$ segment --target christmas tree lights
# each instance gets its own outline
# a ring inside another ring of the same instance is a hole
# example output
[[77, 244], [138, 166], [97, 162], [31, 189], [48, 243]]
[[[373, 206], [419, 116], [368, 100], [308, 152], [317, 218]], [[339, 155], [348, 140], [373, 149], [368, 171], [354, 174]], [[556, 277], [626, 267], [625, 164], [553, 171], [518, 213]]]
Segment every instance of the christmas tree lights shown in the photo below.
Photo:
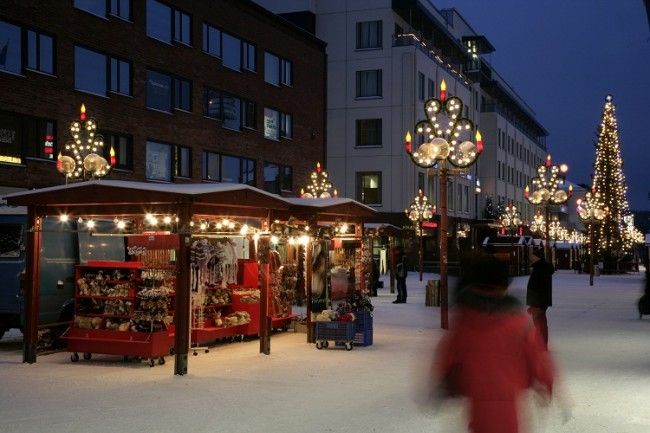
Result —
[[594, 234], [594, 241], [596, 248], [596, 253], [608, 257], [615, 257], [628, 246], [625, 241], [624, 236], [625, 226], [623, 217], [629, 213], [629, 207], [627, 199], [627, 187], [623, 169], [623, 162], [621, 156], [615, 105], [612, 100], [612, 95], [607, 95], [598, 132], [598, 141], [596, 145], [596, 159], [594, 165], [593, 190], [597, 191], [608, 211], [602, 220]]

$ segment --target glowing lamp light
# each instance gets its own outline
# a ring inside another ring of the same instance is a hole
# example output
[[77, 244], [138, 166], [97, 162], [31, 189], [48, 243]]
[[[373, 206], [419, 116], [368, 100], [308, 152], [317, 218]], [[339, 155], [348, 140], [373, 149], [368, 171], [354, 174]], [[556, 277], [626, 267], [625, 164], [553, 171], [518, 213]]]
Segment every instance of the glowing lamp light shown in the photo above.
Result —
[[528, 185], [526, 185], [524, 192], [524, 197], [527, 198], [529, 197], [530, 193], [530, 189]]
[[565, 173], [568, 171], [568, 165], [566, 164], [561, 164], [560, 167], [560, 172]]
[[59, 217], [60, 222], [67, 222], [69, 219], [68, 215], [66, 214], [61, 214]]
[[95, 222], [92, 220], [88, 220], [86, 223], [86, 227], [89, 229], [93, 229], [95, 226]]
[[548, 154], [546, 159], [546, 163], [545, 164], [546, 168], [550, 168], [551, 166], [551, 156], [552, 155]]
[[85, 104], [82, 104], [80, 110], [80, 119], [81, 121], [85, 121], [86, 119], [86, 109]]
[[447, 95], [447, 86], [445, 81], [444, 78], [441, 82], [440, 87], [440, 99], [443, 103], [446, 99]]
[[243, 237], [244, 236], [248, 233], [249, 229], [249, 228], [247, 224], [244, 224], [240, 229], [240, 233]]
[[316, 168], [316, 172], [319, 173], [321, 173], [321, 167], [320, 162], [317, 162]]
[[125, 221], [121, 220], [119, 220], [116, 225], [119, 230], [123, 230], [126, 226], [126, 225]]
[[481, 134], [479, 130], [477, 130], [475, 135], [477, 152], [480, 153], [482, 152], [484, 147]]
[[164, 224], [170, 224], [171, 222], [171, 217], [169, 216], [165, 216], [163, 219]]
[[333, 197], [336, 198], [338, 198], [338, 193], [337, 189], [334, 189], [333, 193]]
[[407, 131], [405, 138], [405, 145], [406, 151], [409, 155], [412, 151], [412, 147], [411, 142], [412, 138], [410, 132], [411, 131]]
[[270, 237], [270, 240], [271, 244], [276, 245], [279, 243], [279, 238], [276, 236], [274, 235]]
[[260, 237], [259, 233], [255, 233], [253, 236], [253, 240], [256, 242], [259, 241]]
[[115, 166], [116, 164], [116, 155], [113, 146], [111, 146], [110, 149], [109, 153], [110, 157], [110, 164], [111, 166]]

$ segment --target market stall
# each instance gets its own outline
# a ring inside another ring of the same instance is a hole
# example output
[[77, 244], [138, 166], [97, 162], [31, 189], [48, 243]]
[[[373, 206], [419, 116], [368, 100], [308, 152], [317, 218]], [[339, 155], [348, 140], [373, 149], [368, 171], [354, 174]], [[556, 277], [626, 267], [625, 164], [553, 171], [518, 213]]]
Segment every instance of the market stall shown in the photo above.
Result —
[[[270, 354], [270, 331], [274, 328], [286, 328], [293, 317], [291, 308], [295, 286], [311, 287], [311, 267], [300, 260], [301, 254], [311, 256], [311, 246], [323, 227], [329, 228], [340, 219], [354, 224], [354, 236], [361, 237], [363, 217], [375, 213], [372, 209], [348, 199], [302, 202], [273, 195], [246, 185], [210, 183], [194, 184], [164, 184], [102, 180], [96, 180], [12, 194], [5, 198], [13, 206], [27, 206], [29, 234], [27, 251], [26, 314], [23, 360], [31, 364], [36, 361], [37, 322], [39, 299], [39, 254], [43, 217], [77, 220], [78, 233], [101, 243], [102, 239], [123, 239], [126, 254], [116, 260], [88, 261], [77, 265], [75, 279], [75, 319], [67, 335], [69, 348], [75, 361], [82, 352], [89, 359], [93, 352], [143, 358], [163, 363], [165, 354], [173, 352], [175, 356], [174, 374], [187, 374], [189, 347], [207, 345], [221, 338], [252, 336], [260, 336], [260, 352]], [[280, 251], [269, 227], [277, 220], [292, 224], [297, 219], [311, 225], [312, 231], [305, 230], [301, 245]], [[104, 222], [101, 232], [95, 224], [100, 220]], [[365, 278], [359, 270], [357, 282]]]

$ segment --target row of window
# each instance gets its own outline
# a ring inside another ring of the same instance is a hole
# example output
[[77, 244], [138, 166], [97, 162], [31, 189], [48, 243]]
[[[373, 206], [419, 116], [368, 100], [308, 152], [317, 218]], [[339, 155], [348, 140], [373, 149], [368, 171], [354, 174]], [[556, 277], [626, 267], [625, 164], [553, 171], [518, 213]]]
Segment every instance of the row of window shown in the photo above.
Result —
[[511, 136], [506, 136], [506, 132], [498, 128], [497, 133], [497, 143], [498, 147], [515, 156], [527, 164], [535, 167], [541, 164], [542, 160], [538, 157], [523, 144], [517, 141]]
[[523, 188], [530, 183], [531, 178], [524, 173], [500, 161], [497, 161], [497, 178], [504, 181], [514, 184], [515, 186]]
[[[55, 120], [39, 118], [6, 112], [0, 112], [0, 163], [24, 164], [25, 158], [38, 158], [53, 161], [58, 151], [56, 140], [57, 133]], [[175, 178], [192, 178], [192, 151], [190, 147], [153, 141], [146, 141], [146, 171], [145, 175], [148, 180], [171, 181]], [[256, 160], [204, 151], [202, 159], [202, 179], [208, 181], [246, 183], [254, 186], [256, 182]], [[101, 131], [104, 141], [104, 156], [108, 159], [111, 145], [115, 151], [116, 161], [115, 169], [133, 170], [133, 139], [130, 135]], [[268, 192], [293, 191], [292, 167], [264, 161], [264, 187]]]

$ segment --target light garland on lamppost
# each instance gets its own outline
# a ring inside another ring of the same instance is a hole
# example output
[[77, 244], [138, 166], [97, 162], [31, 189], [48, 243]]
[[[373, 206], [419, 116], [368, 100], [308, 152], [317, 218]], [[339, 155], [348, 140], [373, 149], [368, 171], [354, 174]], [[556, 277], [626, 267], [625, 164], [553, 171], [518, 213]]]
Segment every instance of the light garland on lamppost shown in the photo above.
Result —
[[[514, 256], [515, 254], [513, 238], [517, 231], [517, 229], [522, 223], [520, 211], [510, 201], [499, 217], [499, 221], [500, 225], [503, 229], [507, 231], [510, 236], [511, 244], [511, 251]], [[519, 272], [519, 256], [517, 255], [517, 267], [515, 273], [517, 276]]]
[[320, 162], [317, 162], [315, 171], [311, 173], [310, 178], [311, 183], [304, 188], [301, 189], [301, 198], [323, 198], [338, 197], [338, 193], [336, 189], [332, 190], [332, 184], [329, 180], [327, 172], [321, 168]]
[[414, 132], [418, 142], [422, 143], [416, 149], [413, 146], [411, 133], [407, 131], [405, 138], [405, 149], [412, 162], [418, 167], [428, 169], [436, 167], [440, 175], [440, 280], [441, 302], [441, 325], [443, 329], [448, 329], [448, 242], [447, 235], [448, 229], [447, 198], [448, 176], [458, 173], [475, 163], [483, 148], [482, 136], [470, 119], [462, 117], [464, 104], [459, 97], [447, 97], [447, 87], [444, 79], [440, 86], [439, 98], [429, 98], [424, 105], [424, 112], [426, 119], [416, 123]]
[[584, 200], [580, 199], [577, 200], [577, 212], [581, 221], [588, 225], [589, 233], [590, 284], [593, 287], [594, 265], [593, 266], [595, 250], [594, 241], [594, 225], [603, 221], [609, 211], [603, 200], [599, 191], [592, 187], [592, 190], [586, 192]]
[[548, 154], [545, 163], [537, 167], [537, 175], [531, 180], [532, 188], [532, 192], [530, 186], [526, 185], [524, 192], [524, 198], [533, 205], [541, 206], [545, 208], [546, 236], [546, 247], [547, 253], [549, 252], [548, 245], [549, 236], [550, 210], [550, 205], [560, 205], [567, 202], [573, 191], [573, 186], [569, 185], [567, 192], [559, 187], [565, 183], [565, 174], [568, 170], [567, 164], [555, 165], [552, 164], [551, 155]]
[[97, 153], [102, 151], [104, 146], [103, 137], [97, 134], [97, 124], [95, 120], [87, 117], [85, 105], [81, 105], [79, 120], [73, 120], [69, 126], [71, 138], [64, 146], [64, 151], [60, 152], [57, 159], [57, 170], [66, 177], [66, 182], [70, 179], [84, 179], [88, 176], [91, 178], [99, 178], [105, 176], [116, 162], [114, 148], [110, 147], [110, 164], [104, 157]]
[[542, 239], [545, 235], [545, 219], [541, 212], [537, 211], [533, 218], [532, 223], [531, 221], [530, 228], [531, 232], [539, 234]]
[[424, 220], [428, 220], [432, 217], [436, 210], [435, 206], [428, 202], [428, 199], [420, 189], [418, 193], [409, 207], [405, 211], [406, 216], [412, 221], [417, 224], [417, 233], [420, 237], [419, 250], [419, 267], [420, 281], [422, 281], [423, 267], [423, 233], [422, 224]]

